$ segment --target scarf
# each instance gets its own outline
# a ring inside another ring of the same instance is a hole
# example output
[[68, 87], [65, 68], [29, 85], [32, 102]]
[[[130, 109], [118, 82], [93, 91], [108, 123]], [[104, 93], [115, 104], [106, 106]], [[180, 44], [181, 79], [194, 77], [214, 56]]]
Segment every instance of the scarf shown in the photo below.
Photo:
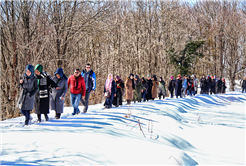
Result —
[[[106, 91], [109, 91], [111, 95], [111, 91], [113, 78], [112, 74], [109, 74], [107, 79], [106, 82]], [[111, 79], [109, 79], [109, 76], [111, 76]]]

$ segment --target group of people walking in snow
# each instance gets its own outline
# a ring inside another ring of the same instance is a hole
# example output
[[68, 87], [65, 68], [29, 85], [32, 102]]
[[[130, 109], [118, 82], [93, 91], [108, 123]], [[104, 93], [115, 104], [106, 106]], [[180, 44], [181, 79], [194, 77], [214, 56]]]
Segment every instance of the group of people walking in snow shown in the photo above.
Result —
[[[43, 71], [43, 66], [38, 63], [35, 67], [31, 65], [26, 65], [25, 74], [21, 77], [20, 82], [21, 91], [17, 105], [21, 112], [26, 118], [25, 123], [27, 126], [30, 118], [30, 111], [35, 110], [33, 111], [37, 114], [38, 122], [41, 122], [41, 114], [44, 114], [46, 122], [50, 119], [48, 118], [49, 110], [55, 110], [55, 119], [60, 119], [61, 113], [63, 113], [64, 101], [68, 88], [70, 88], [70, 102], [73, 107], [73, 115], [80, 113], [79, 106], [80, 101], [84, 106], [83, 113], [87, 113], [90, 95], [90, 94], [95, 91], [96, 85], [96, 76], [89, 63], [85, 65], [85, 69], [80, 72], [80, 69], [75, 69], [74, 73], [68, 78], [64, 73], [62, 68], [58, 68], [55, 72], [53, 77]], [[143, 76], [140, 80], [138, 75], [131, 74], [127, 77], [125, 83], [118, 75], [114, 79], [112, 74], [109, 74], [105, 82], [103, 94], [105, 98], [105, 102], [104, 104], [105, 108], [112, 108], [112, 104], [116, 107], [122, 105], [123, 97], [124, 95], [128, 105], [130, 105], [132, 101], [137, 102], [153, 100], [158, 97], [160, 100], [163, 96], [163, 100], [166, 95], [166, 84], [162, 77], [157, 78], [156, 75], [148, 75], [146, 80]], [[196, 95], [198, 88], [198, 80], [195, 75], [189, 76], [183, 74], [183, 78], [179, 74], [175, 80], [172, 75], [167, 86], [170, 93], [170, 97], [173, 98], [174, 90], [176, 98], [181, 97]], [[225, 79], [218, 78], [208, 75], [207, 77], [203, 76], [200, 80], [200, 87], [201, 89], [200, 94], [214, 94], [225, 93], [226, 85]], [[246, 78], [245, 76], [242, 86], [242, 92], [246, 91]]]
[[[182, 79], [181, 75], [178, 75], [176, 79], [176, 81], [172, 75], [170, 78], [170, 80], [168, 86], [168, 90], [170, 91], [171, 97], [172, 99], [173, 97], [173, 92], [175, 89], [175, 95], [178, 99], [178, 96], [183, 97], [184, 97], [187, 95], [191, 96], [197, 94], [198, 86], [198, 78], [196, 78], [196, 75], [189, 76], [185, 75], [184, 74]], [[220, 80], [222, 79], [220, 77], [216, 78], [216, 76], [211, 76], [207, 75], [207, 78], [204, 74], [200, 80], [200, 87], [201, 89], [200, 94], [220, 94], [220, 93], [224, 94], [226, 90], [226, 84], [225, 79]]]
[[74, 108], [73, 115], [80, 113], [80, 111], [78, 107], [80, 102], [84, 105], [83, 113], [86, 113], [88, 109], [88, 104], [90, 93], [94, 91], [96, 86], [96, 76], [94, 72], [90, 69], [90, 64], [86, 64], [85, 68], [81, 73], [79, 69], [75, 69], [74, 74], [67, 78], [64, 73], [62, 68], [58, 68], [55, 72], [53, 77], [47, 73], [43, 71], [43, 66], [38, 63], [35, 67], [31, 65], [27, 65], [25, 70], [25, 74], [21, 77], [20, 82], [21, 92], [16, 106], [20, 109], [22, 114], [26, 117], [25, 122], [27, 126], [30, 119], [30, 111], [35, 110], [33, 111], [37, 114], [38, 122], [41, 122], [41, 114], [44, 114], [46, 122], [49, 120], [48, 113], [49, 115], [49, 110], [54, 110], [56, 114], [55, 117], [58, 120], [63, 112], [64, 105], [64, 101], [68, 88], [70, 88], [70, 100], [71, 104]]

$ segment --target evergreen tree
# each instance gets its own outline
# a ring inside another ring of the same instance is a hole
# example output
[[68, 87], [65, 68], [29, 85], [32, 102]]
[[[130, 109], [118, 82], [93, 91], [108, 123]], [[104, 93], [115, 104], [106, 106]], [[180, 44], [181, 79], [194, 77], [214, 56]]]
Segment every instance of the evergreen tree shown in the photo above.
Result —
[[201, 58], [205, 55], [202, 53], [197, 52], [197, 51], [204, 43], [205, 42], [201, 40], [193, 41], [190, 39], [185, 46], [185, 47], [182, 51], [178, 52], [173, 48], [169, 49], [167, 52], [168, 56], [169, 54], [170, 63], [173, 64], [176, 70], [176, 75], [180, 74], [182, 75], [186, 75], [191, 74], [190, 72], [197, 59], [197, 58]]

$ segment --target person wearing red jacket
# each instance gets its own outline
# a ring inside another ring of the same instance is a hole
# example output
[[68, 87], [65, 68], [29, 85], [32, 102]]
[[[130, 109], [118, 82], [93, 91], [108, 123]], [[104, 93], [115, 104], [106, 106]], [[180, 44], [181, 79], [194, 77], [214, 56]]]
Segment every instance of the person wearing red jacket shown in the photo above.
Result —
[[70, 86], [70, 100], [71, 104], [73, 107], [74, 109], [74, 113], [73, 111], [72, 115], [79, 114], [80, 112], [79, 107], [78, 109], [81, 96], [83, 100], [85, 98], [86, 88], [84, 78], [81, 76], [80, 71], [79, 69], [76, 69], [73, 75], [70, 76], [68, 80], [68, 89]]

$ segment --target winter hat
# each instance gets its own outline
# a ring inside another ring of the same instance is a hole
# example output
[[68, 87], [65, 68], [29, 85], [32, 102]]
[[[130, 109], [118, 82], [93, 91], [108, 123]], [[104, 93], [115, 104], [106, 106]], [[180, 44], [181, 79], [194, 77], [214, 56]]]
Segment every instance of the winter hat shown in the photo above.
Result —
[[210, 77], [208, 74], [207, 77]]
[[181, 75], [179, 75], [177, 76], [181, 78]]
[[134, 75], [136, 76], [133, 78], [137, 78], [138, 81], [140, 79], [138, 75]]
[[225, 81], [224, 77], [222, 80], [223, 81]]
[[65, 74], [64, 73], [62, 68], [58, 68], [55, 72], [54, 74], [57, 75], [55, 74], [59, 74], [62, 79], [64, 77], [67, 81], [67, 78]]
[[173, 79], [174, 77], [175, 76], [170, 76], [170, 79]]
[[156, 82], [157, 80], [156, 75], [153, 75], [152, 79], [153, 77]]
[[[27, 65], [25, 71], [25, 75], [24, 73], [25, 77], [31, 78], [30, 77], [34, 76], [34, 66], [31, 65]], [[31, 73], [31, 75], [29, 76], [26, 75], [26, 71], [29, 70]]]
[[36, 65], [34, 70], [38, 70], [41, 74], [43, 70], [43, 66], [40, 64], [38, 64]]
[[196, 75], [194, 75], [194, 78], [196, 78]]
[[116, 79], [119, 80], [120, 80], [120, 78], [117, 74]]
[[214, 76], [214, 80], [215, 79], [218, 77]]
[[213, 75], [212, 77], [211, 75], [211, 79], [214, 79]]
[[150, 73], [149, 75], [148, 73], [147, 77], [151, 77]]

